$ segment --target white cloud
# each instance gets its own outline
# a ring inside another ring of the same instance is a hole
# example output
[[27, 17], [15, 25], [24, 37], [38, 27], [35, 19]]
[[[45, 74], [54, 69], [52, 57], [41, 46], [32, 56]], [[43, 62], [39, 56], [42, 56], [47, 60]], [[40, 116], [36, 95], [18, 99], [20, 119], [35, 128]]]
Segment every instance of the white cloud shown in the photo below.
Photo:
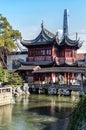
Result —
[[76, 52], [81, 53], [86, 53], [86, 34], [82, 33], [83, 34], [79, 34], [80, 40], [81, 41], [83, 41], [82, 47]]
[[37, 36], [40, 32], [41, 29], [39, 27], [35, 26], [29, 26], [22, 29], [24, 30], [21, 30], [23, 39], [27, 40], [31, 40], [37, 37]]
[[[76, 33], [78, 34], [77, 38], [80, 39], [80, 42], [83, 42], [82, 47], [76, 51], [78, 52], [76, 53], [86, 53], [86, 34], [84, 30], [81, 30], [80, 33]], [[76, 40], [76, 34], [75, 33], [69, 36], [70, 38], [71, 39]]]

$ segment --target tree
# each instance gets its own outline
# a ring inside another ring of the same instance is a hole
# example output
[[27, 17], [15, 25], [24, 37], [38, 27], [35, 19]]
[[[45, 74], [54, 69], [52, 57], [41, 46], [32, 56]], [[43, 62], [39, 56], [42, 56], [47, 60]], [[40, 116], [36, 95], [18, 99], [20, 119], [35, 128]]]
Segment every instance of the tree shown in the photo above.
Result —
[[4, 69], [0, 67], [0, 83], [7, 82], [8, 82], [9, 74], [8, 70]]
[[[0, 16], [0, 52], [3, 47], [6, 57], [8, 53], [12, 51], [14, 51], [12, 50], [17, 48], [15, 47], [17, 47], [15, 43], [17, 42], [17, 40], [22, 38], [21, 34], [18, 30], [14, 30], [10, 24], [7, 20], [5, 16], [4, 18], [1, 13]], [[0, 60], [1, 58], [3, 62], [4, 57], [3, 59], [3, 54], [0, 53]]]
[[83, 130], [81, 129], [85, 130], [86, 129], [82, 128], [85, 124], [86, 127], [86, 94], [84, 95], [80, 98], [80, 100], [76, 106], [73, 113], [72, 118], [71, 116], [70, 120], [67, 130]]
[[18, 86], [22, 86], [23, 81], [24, 82], [22, 78], [17, 72], [11, 73], [9, 73], [7, 69], [4, 69], [0, 67], [0, 84], [3, 84], [8, 83], [9, 85], [17, 87]]
[[9, 75], [8, 81], [11, 86], [14, 85], [15, 86], [19, 86], [17, 85], [22, 86], [23, 80], [21, 76], [16, 72], [12, 73]]

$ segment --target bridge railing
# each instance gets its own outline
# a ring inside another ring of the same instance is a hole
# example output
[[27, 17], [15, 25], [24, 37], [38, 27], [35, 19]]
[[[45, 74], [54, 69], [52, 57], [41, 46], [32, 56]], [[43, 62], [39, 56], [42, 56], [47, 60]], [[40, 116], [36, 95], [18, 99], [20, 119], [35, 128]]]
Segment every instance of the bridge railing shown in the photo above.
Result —
[[40, 84], [42, 85], [36, 84], [29, 84], [29, 88], [31, 88], [36, 89], [34, 88], [38, 89], [36, 88], [41, 89], [45, 89], [52, 88], [61, 89], [65, 89], [77, 91], [80, 91], [82, 87], [79, 85], [72, 85], [60, 84], [62, 85], [58, 84]]

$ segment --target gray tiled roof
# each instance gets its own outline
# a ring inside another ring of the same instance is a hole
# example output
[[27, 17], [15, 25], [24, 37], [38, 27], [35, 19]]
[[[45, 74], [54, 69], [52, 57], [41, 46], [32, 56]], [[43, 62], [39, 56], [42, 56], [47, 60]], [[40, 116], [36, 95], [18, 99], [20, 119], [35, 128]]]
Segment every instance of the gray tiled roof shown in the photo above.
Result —
[[71, 72], [78, 73], [85, 73], [86, 72], [86, 68], [82, 68], [81, 66], [81, 68], [77, 67], [49, 67], [47, 68], [41, 68], [40, 70], [34, 71], [32, 72], [34, 73], [38, 73], [51, 72], [68, 72], [73, 73]]
[[21, 43], [25, 46], [39, 45], [43, 45], [52, 43], [52, 42], [54, 39], [55, 35], [43, 27], [40, 33], [35, 39], [31, 40], [22, 40]]

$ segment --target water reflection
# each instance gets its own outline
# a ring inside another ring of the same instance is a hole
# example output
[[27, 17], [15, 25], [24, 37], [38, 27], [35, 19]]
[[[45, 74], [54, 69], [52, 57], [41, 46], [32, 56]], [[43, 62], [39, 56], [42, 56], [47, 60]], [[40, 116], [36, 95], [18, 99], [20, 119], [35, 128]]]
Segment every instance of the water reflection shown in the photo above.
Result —
[[6, 106], [0, 107], [0, 130], [12, 130], [10, 126], [9, 128], [9, 123], [11, 122], [12, 118], [12, 106], [8, 105]]
[[[0, 108], [0, 130], [35, 130], [66, 130], [67, 125], [69, 120], [69, 118], [74, 108], [75, 103], [77, 102], [76, 98], [66, 97], [55, 96], [41, 95], [31, 95], [28, 97], [24, 97], [16, 98], [16, 103], [12, 105], [5, 106]], [[77, 98], [78, 100], [78, 97]]]

